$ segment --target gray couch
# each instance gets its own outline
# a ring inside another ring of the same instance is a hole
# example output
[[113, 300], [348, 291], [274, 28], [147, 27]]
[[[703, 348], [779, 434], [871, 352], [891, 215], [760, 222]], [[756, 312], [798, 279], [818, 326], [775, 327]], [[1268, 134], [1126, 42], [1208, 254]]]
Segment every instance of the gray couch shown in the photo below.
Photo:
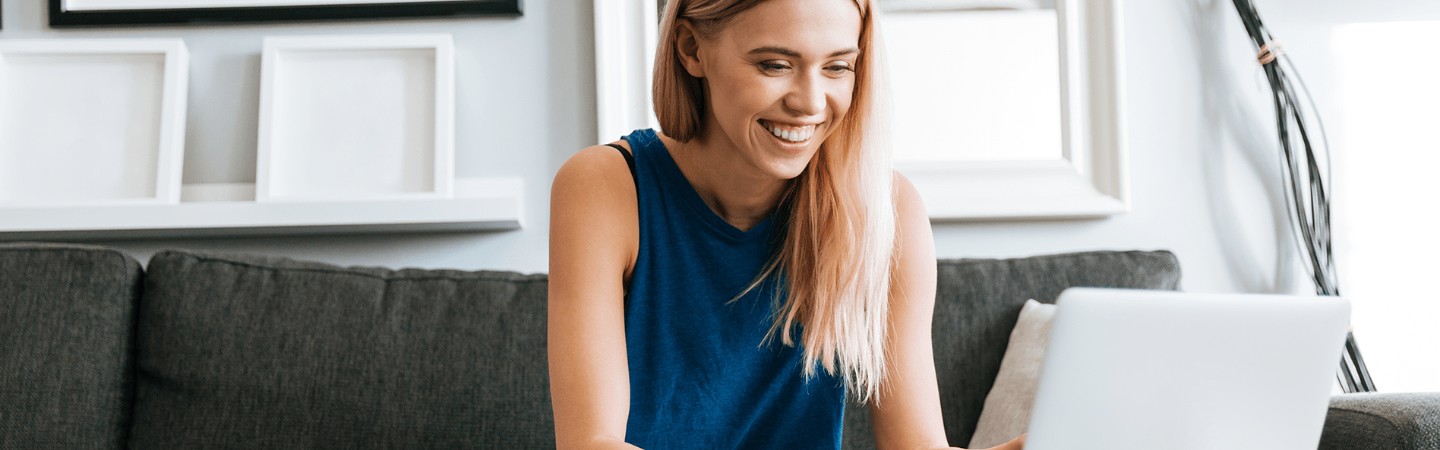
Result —
[[[166, 251], [155, 254], [146, 269], [122, 251], [79, 244], [0, 243], [0, 449], [84, 448], [553, 448], [545, 348], [546, 277], [505, 272], [344, 267], [272, 257]], [[951, 260], [941, 261], [934, 338], [945, 425], [952, 445], [968, 443], [1021, 304], [1027, 297], [1052, 301], [1065, 286], [1177, 289], [1179, 275], [1177, 259], [1162, 252], [1097, 252], [1003, 260]], [[1440, 449], [1440, 396], [1410, 395], [1341, 395], [1332, 401], [1321, 449]], [[847, 449], [873, 447], [866, 410], [852, 407], [846, 418]]]

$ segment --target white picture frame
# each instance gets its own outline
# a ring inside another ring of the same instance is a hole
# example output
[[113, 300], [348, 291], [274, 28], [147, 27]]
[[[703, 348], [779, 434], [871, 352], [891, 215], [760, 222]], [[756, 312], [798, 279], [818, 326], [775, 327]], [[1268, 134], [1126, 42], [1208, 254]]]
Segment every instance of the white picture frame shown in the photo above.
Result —
[[39, 39], [35, 40], [0, 40], [0, 207], [22, 207], [171, 204], [180, 203], [188, 84], [188, 51], [181, 39]]
[[256, 191], [256, 202], [374, 200], [416, 198], [448, 198], [454, 194], [454, 47], [450, 34], [425, 34], [265, 38], [263, 46]]
[[[1098, 218], [1130, 212], [1128, 161], [1125, 135], [1121, 0], [1056, 0], [1060, 44], [1062, 149], [1060, 158], [1041, 160], [1010, 160], [896, 164], [896, 169], [905, 174], [919, 189], [933, 221], [975, 221]], [[653, 0], [635, 2], [595, 1], [598, 139], [605, 143], [635, 128], [656, 127], [650, 107], [650, 72], [656, 40], [657, 9]]]

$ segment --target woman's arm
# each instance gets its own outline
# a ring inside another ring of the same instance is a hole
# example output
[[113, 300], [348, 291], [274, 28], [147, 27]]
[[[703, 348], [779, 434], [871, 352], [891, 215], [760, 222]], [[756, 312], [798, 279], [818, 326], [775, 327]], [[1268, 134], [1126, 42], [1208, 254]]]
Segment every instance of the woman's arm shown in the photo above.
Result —
[[[888, 377], [879, 399], [879, 407], [871, 405], [872, 423], [878, 447], [882, 449], [922, 449], [949, 448], [945, 434], [935, 369], [931, 333], [936, 292], [937, 270], [932, 231], [927, 213], [916, 189], [905, 177], [896, 172], [894, 190], [897, 213], [897, 268], [891, 294], [890, 329], [892, 348], [889, 356]], [[994, 449], [1019, 449], [1023, 444], [1023, 437]]]
[[580, 151], [559, 169], [552, 186], [549, 260], [548, 339], [549, 374], [557, 448], [636, 448], [624, 442], [629, 408], [629, 386], [623, 308], [624, 283], [638, 250], [638, 223], [635, 186], [623, 157], [614, 148], [599, 146]]

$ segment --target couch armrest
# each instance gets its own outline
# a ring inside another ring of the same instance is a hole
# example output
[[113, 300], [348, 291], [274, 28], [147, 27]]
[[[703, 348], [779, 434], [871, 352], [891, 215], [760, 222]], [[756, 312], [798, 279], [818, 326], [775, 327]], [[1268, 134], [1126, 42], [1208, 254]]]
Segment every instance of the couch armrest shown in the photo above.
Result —
[[1320, 450], [1341, 449], [1399, 450], [1440, 449], [1440, 393], [1358, 393], [1333, 396], [1322, 433]]

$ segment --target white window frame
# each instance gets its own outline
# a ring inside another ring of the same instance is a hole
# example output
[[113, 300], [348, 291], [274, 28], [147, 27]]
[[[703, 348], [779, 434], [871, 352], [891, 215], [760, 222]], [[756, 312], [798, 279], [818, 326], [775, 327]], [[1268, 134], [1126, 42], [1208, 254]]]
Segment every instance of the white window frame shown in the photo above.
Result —
[[658, 24], [658, 0], [596, 0], [594, 4], [595, 25], [598, 143], [612, 142], [638, 128], [658, 128], [658, 122], [651, 107], [652, 66], [657, 42]]
[[[1062, 153], [1058, 159], [945, 162], [901, 162], [895, 166], [918, 187], [933, 221], [972, 221], [1095, 218], [1130, 212], [1130, 203], [1127, 149], [1125, 139], [1121, 0], [1056, 0], [1060, 42]], [[650, 103], [650, 75], [658, 29], [656, 0], [596, 0], [595, 9], [598, 142], [610, 142], [634, 129], [657, 126]]]

